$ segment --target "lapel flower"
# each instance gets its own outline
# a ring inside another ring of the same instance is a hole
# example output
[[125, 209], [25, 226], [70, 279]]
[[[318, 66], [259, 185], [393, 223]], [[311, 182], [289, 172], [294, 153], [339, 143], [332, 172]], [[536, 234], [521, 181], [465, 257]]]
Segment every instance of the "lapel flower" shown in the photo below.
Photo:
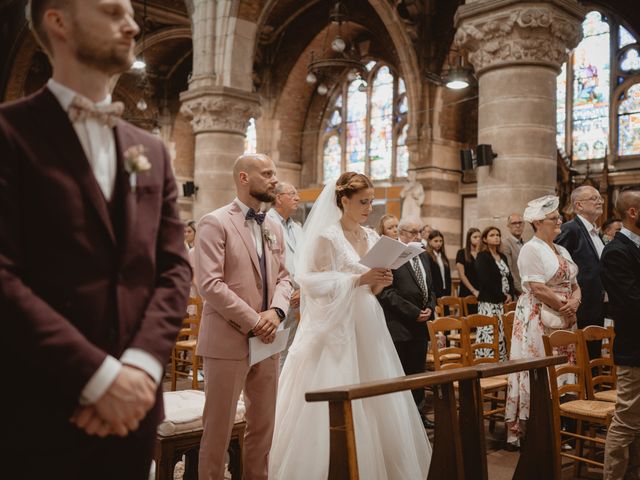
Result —
[[151, 164], [146, 155], [146, 148], [142, 145], [135, 145], [128, 148], [124, 153], [124, 167], [129, 175], [129, 177], [131, 192], [135, 193], [137, 182], [137, 174], [151, 170]]
[[273, 248], [277, 241], [276, 237], [268, 228], [264, 228], [263, 231], [263, 237], [264, 241], [268, 244], [269, 249], [273, 250]]

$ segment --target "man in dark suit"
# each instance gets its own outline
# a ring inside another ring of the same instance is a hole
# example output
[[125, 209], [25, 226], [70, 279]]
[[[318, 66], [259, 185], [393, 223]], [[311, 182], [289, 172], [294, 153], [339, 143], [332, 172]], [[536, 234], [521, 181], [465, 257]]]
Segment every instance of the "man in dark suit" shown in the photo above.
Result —
[[29, 98], [0, 107], [0, 308], [5, 329], [2, 339], [2, 365], [19, 367], [3, 400], [6, 427], [12, 438], [0, 456], [10, 478], [145, 479], [148, 475], [157, 426], [162, 417], [161, 378], [185, 311], [191, 274], [176, 206], [177, 191], [168, 155], [160, 140], [114, 117], [122, 107], [111, 103], [109, 86], [112, 76], [128, 69], [133, 60], [134, 36], [139, 32], [129, 0], [93, 1], [32, 0], [28, 8], [34, 34], [51, 60], [54, 75], [45, 87]]
[[[600, 276], [600, 258], [604, 245], [598, 233], [595, 223], [602, 213], [603, 200], [597, 190], [590, 186], [581, 186], [572, 191], [571, 198], [573, 207], [576, 217], [572, 220], [563, 224], [561, 234], [555, 239], [555, 243], [564, 246], [569, 252], [573, 260], [579, 268], [577, 280], [582, 292], [582, 302], [577, 312], [577, 320], [578, 328], [583, 328], [589, 325], [604, 325], [604, 309], [605, 293]], [[601, 342], [589, 342], [589, 358], [595, 358], [601, 355]]]
[[614, 321], [616, 335], [613, 347], [614, 361], [617, 367], [617, 397], [615, 414], [607, 433], [605, 452], [604, 479], [609, 480], [627, 478], [637, 478], [640, 471], [640, 323], [637, 316], [640, 311], [640, 187], [634, 187], [620, 192], [616, 204], [616, 208], [623, 218], [623, 227], [605, 247], [602, 255], [601, 266], [601, 277], [609, 298], [609, 312]]
[[[429, 263], [425, 252], [393, 271], [393, 283], [378, 294], [378, 298], [384, 310], [386, 321], [403, 368], [407, 375], [424, 372], [426, 359], [428, 336], [426, 322], [432, 318], [436, 302], [435, 295], [429, 270]], [[402, 220], [399, 225], [399, 240], [405, 243], [419, 242], [420, 224], [410, 220]], [[412, 391], [416, 404], [420, 408], [424, 400], [424, 389], [417, 389]], [[431, 422], [423, 417], [426, 426], [432, 426]]]

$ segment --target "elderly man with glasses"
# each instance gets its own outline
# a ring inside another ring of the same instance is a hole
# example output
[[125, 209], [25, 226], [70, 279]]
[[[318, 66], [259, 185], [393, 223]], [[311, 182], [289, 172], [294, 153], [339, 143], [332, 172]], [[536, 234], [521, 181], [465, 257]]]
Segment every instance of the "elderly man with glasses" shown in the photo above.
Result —
[[[579, 329], [591, 325], [604, 326], [604, 306], [606, 294], [600, 276], [600, 259], [604, 245], [598, 233], [596, 222], [603, 213], [603, 200], [598, 190], [591, 186], [580, 186], [573, 191], [571, 195], [572, 206], [576, 215], [574, 219], [563, 224], [561, 234], [555, 239], [555, 243], [565, 247], [579, 268], [577, 280], [582, 292], [582, 303], [577, 312], [577, 322]], [[590, 358], [601, 357], [601, 342], [589, 342], [588, 348]]]
[[502, 243], [500, 248], [503, 254], [507, 257], [508, 265], [513, 277], [516, 294], [518, 297], [522, 292], [521, 281], [518, 266], [518, 257], [523, 244], [523, 240], [522, 236], [524, 229], [524, 221], [521, 214], [513, 213], [507, 219], [507, 227], [509, 231], [502, 239]]

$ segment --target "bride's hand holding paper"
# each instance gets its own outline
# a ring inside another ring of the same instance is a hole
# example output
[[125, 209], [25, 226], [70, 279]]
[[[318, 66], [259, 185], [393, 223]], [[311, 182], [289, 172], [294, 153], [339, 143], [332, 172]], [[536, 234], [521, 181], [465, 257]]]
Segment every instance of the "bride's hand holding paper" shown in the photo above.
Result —
[[387, 268], [373, 268], [360, 276], [360, 280], [359, 284], [361, 285], [380, 286], [385, 287], [391, 284], [393, 280], [393, 276], [391, 270]]
[[405, 244], [399, 241], [386, 236], [381, 236], [375, 244], [360, 261], [361, 264], [371, 268], [397, 269], [405, 263], [424, 251], [422, 244], [415, 242]]

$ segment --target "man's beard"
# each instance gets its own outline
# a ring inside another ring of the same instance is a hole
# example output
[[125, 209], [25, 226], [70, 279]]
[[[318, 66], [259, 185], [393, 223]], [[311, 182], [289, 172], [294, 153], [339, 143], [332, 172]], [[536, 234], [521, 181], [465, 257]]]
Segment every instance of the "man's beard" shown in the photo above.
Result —
[[270, 203], [274, 201], [276, 197], [274, 193], [264, 192], [259, 192], [252, 189], [251, 189], [249, 193], [254, 198], [262, 202]]
[[82, 25], [78, 22], [74, 22], [75, 36], [76, 46], [75, 53], [78, 59], [83, 63], [100, 71], [112, 74], [124, 72], [130, 68], [133, 59], [130, 52], [125, 53], [121, 53], [116, 50], [116, 46], [105, 46], [100, 44], [96, 44], [91, 35], [85, 31]]
[[640, 229], [640, 216], [636, 219], [635, 224], [636, 228]]

